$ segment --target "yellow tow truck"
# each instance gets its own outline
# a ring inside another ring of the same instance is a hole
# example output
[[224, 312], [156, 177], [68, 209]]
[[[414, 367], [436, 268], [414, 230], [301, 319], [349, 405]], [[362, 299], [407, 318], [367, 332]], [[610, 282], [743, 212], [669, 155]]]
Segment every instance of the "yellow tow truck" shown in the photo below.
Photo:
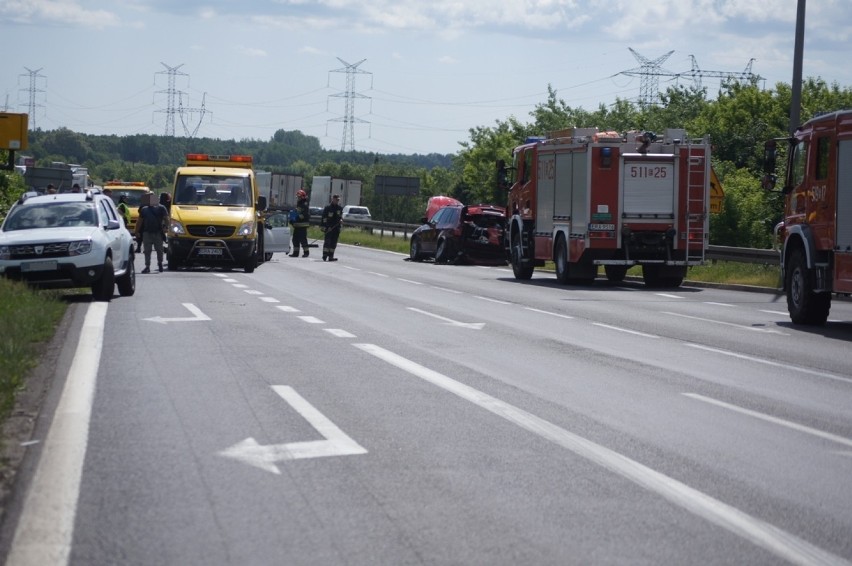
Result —
[[104, 182], [103, 190], [111, 190], [111, 198], [117, 206], [121, 196], [127, 196], [127, 204], [130, 214], [130, 221], [127, 227], [131, 234], [135, 234], [135, 227], [144, 195], [152, 192], [148, 186], [143, 182], [134, 182], [126, 181], [113, 180]]
[[241, 267], [249, 274], [265, 259], [264, 242], [263, 213], [267, 207], [266, 197], [259, 194], [251, 156], [237, 155], [186, 154], [186, 165], [178, 168], [175, 175], [172, 198], [171, 217], [168, 235], [168, 270], [175, 270], [181, 266], [200, 265]]

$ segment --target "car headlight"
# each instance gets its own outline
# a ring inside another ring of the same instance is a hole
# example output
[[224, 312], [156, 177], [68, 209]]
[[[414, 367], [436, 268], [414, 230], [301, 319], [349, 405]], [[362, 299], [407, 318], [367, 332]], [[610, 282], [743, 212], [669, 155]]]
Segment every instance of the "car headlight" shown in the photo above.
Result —
[[242, 236], [250, 236], [254, 231], [254, 221], [250, 221], [242, 224], [237, 231], [237, 235]]
[[10, 260], [11, 258], [11, 251], [9, 246], [0, 246], [0, 260]]
[[92, 251], [92, 242], [89, 240], [84, 240], [82, 241], [76, 241], [69, 244], [68, 252], [70, 256], [77, 256], [86, 254]]
[[170, 222], [169, 233], [174, 236], [183, 235], [186, 233], [182, 225], [179, 221], [172, 219]]

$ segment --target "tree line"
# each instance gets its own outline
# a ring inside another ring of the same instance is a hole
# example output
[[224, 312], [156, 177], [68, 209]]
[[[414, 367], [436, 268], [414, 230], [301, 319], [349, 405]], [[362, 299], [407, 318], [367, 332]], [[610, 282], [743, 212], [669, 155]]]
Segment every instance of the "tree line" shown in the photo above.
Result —
[[[302, 175], [308, 190], [315, 175], [362, 180], [362, 204], [370, 207], [374, 218], [397, 222], [418, 223], [430, 195], [450, 195], [466, 203], [491, 203], [505, 205], [507, 194], [498, 185], [495, 165], [499, 159], [511, 164], [513, 149], [529, 137], [572, 127], [595, 127], [604, 131], [663, 131], [668, 128], [684, 128], [690, 137], [709, 137], [713, 146], [713, 166], [725, 191], [722, 212], [711, 215], [710, 242], [715, 245], [767, 248], [772, 244], [772, 228], [782, 217], [783, 203], [779, 194], [766, 192], [760, 187], [762, 146], [765, 140], [788, 136], [791, 94], [790, 85], [779, 83], [769, 90], [752, 83], [729, 81], [711, 99], [706, 88], [674, 86], [659, 95], [658, 103], [644, 106], [622, 98], [591, 111], [571, 106], [549, 85], [547, 99], [535, 106], [526, 120], [511, 116], [488, 126], [472, 127], [456, 154], [398, 155], [323, 150], [318, 139], [298, 131], [277, 130], [270, 140], [229, 140], [146, 135], [100, 136], [77, 133], [67, 129], [30, 132], [27, 155], [33, 155], [40, 166], [55, 161], [85, 165], [96, 182], [109, 180], [142, 181], [160, 191], [170, 187], [176, 167], [184, 163], [185, 153], [252, 154], [256, 169]], [[803, 82], [801, 115], [803, 122], [821, 112], [852, 108], [852, 89], [811, 77]], [[380, 197], [373, 192], [373, 181], [377, 175], [419, 177], [421, 190], [418, 197]], [[23, 182], [8, 174], [0, 176], [0, 215], [23, 190]]]

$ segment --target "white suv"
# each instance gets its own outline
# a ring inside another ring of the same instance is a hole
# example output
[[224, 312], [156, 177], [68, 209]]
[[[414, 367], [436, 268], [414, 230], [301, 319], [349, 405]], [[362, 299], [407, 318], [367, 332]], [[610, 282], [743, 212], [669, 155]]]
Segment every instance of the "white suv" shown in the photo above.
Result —
[[110, 301], [117, 283], [120, 296], [132, 296], [135, 292], [134, 241], [112, 200], [97, 190], [90, 190], [83, 193], [64, 193], [39, 196], [35, 193], [27, 193], [14, 204], [0, 227], [0, 276], [22, 280], [39, 287], [50, 288], [91, 287], [95, 300]]

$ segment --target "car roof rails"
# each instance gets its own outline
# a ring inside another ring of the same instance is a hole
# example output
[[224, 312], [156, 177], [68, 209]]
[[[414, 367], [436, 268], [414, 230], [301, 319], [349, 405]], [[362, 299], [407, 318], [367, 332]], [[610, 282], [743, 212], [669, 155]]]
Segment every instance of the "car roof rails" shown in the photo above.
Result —
[[21, 196], [18, 201], [18, 204], [22, 204], [28, 199], [32, 197], [39, 196], [38, 192], [36, 191], [25, 191]]

